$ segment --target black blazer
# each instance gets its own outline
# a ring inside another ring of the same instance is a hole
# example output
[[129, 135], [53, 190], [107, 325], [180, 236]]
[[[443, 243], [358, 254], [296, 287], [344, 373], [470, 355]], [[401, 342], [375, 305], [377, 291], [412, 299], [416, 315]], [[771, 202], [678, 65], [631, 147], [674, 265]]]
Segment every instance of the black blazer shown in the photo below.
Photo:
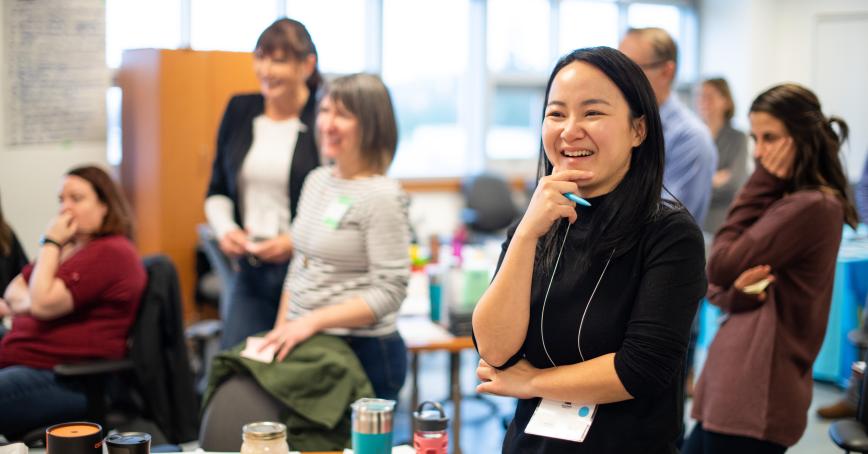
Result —
[[[207, 196], [224, 195], [230, 198], [235, 204], [234, 215], [235, 222], [243, 227], [243, 220], [240, 213], [238, 195], [238, 176], [243, 162], [253, 141], [253, 120], [264, 112], [264, 98], [259, 94], [235, 95], [229, 102], [218, 131], [216, 156], [213, 165], [212, 174], [208, 189]], [[300, 115], [300, 120], [308, 129], [299, 132], [289, 172], [290, 220], [295, 215], [303, 183], [308, 173], [319, 165], [320, 160], [314, 137], [316, 106], [316, 97], [312, 92]]]

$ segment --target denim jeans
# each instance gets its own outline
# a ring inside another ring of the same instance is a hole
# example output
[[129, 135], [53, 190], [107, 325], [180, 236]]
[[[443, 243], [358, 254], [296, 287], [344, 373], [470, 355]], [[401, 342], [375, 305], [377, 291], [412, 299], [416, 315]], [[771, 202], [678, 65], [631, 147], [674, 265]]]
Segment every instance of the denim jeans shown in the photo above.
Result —
[[76, 381], [59, 377], [50, 369], [37, 369], [24, 366], [11, 366], [0, 369], [0, 432], [8, 437], [22, 435], [30, 430], [63, 422], [79, 420], [87, 415], [87, 404], [85, 392]]
[[242, 257], [239, 261], [240, 268], [231, 291], [231, 296], [228, 301], [230, 307], [225, 311], [228, 315], [223, 322], [223, 330], [221, 338], [221, 349], [228, 349], [245, 340], [248, 336], [273, 329], [276, 318], [283, 286], [287, 271], [288, 263], [277, 264], [261, 263], [255, 266], [250, 264], [246, 258]]
[[383, 399], [397, 400], [399, 392], [405, 380], [408, 366], [407, 361], [407, 350], [403, 340], [397, 332], [379, 337], [343, 336], [359, 359], [374, 389], [376, 396]]

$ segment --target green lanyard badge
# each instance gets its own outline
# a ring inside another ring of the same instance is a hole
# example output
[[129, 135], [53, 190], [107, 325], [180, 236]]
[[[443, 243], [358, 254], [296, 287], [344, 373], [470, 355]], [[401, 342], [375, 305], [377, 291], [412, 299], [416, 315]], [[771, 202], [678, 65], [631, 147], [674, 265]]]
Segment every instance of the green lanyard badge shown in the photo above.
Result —
[[337, 200], [333, 201], [328, 207], [325, 212], [324, 221], [325, 225], [332, 229], [337, 229], [342, 219], [352, 205], [352, 201], [350, 197], [346, 196], [339, 196]]

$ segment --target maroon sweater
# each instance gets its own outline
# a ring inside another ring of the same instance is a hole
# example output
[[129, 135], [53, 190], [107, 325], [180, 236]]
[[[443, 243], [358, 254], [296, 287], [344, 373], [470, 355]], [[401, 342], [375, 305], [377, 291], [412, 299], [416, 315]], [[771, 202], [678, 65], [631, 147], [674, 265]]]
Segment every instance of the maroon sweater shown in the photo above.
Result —
[[[812, 391], [812, 366], [821, 346], [827, 323], [836, 262], [844, 220], [843, 206], [838, 198], [819, 190], [803, 190], [786, 194], [786, 182], [776, 178], [759, 165], [731, 207], [725, 223], [715, 238], [708, 266], [709, 300], [729, 314], [709, 348], [708, 357], [695, 389], [692, 417], [702, 422], [704, 429], [719, 433], [751, 437], [787, 446], [793, 446], [803, 434]], [[764, 303], [731, 287], [737, 277], [749, 267], [768, 264], [777, 280], [767, 289], [768, 297]]]
[[[58, 363], [82, 361], [95, 358], [119, 359], [125, 355], [127, 334], [133, 322], [146, 284], [147, 275], [133, 244], [123, 236], [114, 235], [95, 239], [59, 266], [56, 277], [63, 281], [73, 298], [73, 312], [56, 319], [43, 321], [26, 314], [14, 316], [12, 329], [2, 339], [0, 346], [0, 367], [20, 365], [36, 368], [51, 368]], [[29, 282], [33, 268], [32, 264], [26, 266], [22, 272], [24, 279]]]

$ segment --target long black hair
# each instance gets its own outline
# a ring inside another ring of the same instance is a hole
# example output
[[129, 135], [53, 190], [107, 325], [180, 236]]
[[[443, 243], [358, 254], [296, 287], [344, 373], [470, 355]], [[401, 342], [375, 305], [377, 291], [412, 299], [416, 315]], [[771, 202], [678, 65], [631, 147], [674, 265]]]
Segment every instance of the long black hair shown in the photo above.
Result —
[[[661, 211], [661, 193], [663, 182], [664, 156], [664, 145], [662, 129], [657, 102], [651, 85], [640, 67], [619, 51], [608, 47], [593, 47], [576, 50], [562, 57], [554, 67], [548, 82], [543, 107], [548, 104], [551, 87], [556, 76], [563, 68], [574, 62], [584, 62], [600, 70], [616, 85], [628, 104], [631, 120], [644, 117], [646, 136], [640, 145], [632, 149], [629, 169], [620, 183], [595, 209], [595, 215], [590, 219], [588, 248], [580, 248], [577, 260], [581, 269], [587, 269], [592, 258], [600, 252], [614, 250], [619, 255], [632, 247], [644, 226], [658, 217]], [[545, 236], [538, 242], [536, 262], [538, 270], [550, 270], [565, 231], [556, 222]], [[537, 180], [552, 173], [553, 165], [548, 159], [541, 142], [539, 154]]]
[[[751, 105], [750, 112], [764, 112], [776, 118], [782, 122], [793, 139], [796, 153], [789, 190], [828, 188], [835, 192], [844, 207], [845, 222], [855, 228], [858, 222], [857, 212], [847, 190], [849, 185], [839, 158], [840, 145], [848, 138], [848, 126], [844, 120], [833, 116], [828, 118], [823, 114], [819, 100], [813, 92], [800, 85], [790, 83], [775, 86], [758, 95]], [[832, 125], [837, 125], [839, 132], [833, 130]]]

